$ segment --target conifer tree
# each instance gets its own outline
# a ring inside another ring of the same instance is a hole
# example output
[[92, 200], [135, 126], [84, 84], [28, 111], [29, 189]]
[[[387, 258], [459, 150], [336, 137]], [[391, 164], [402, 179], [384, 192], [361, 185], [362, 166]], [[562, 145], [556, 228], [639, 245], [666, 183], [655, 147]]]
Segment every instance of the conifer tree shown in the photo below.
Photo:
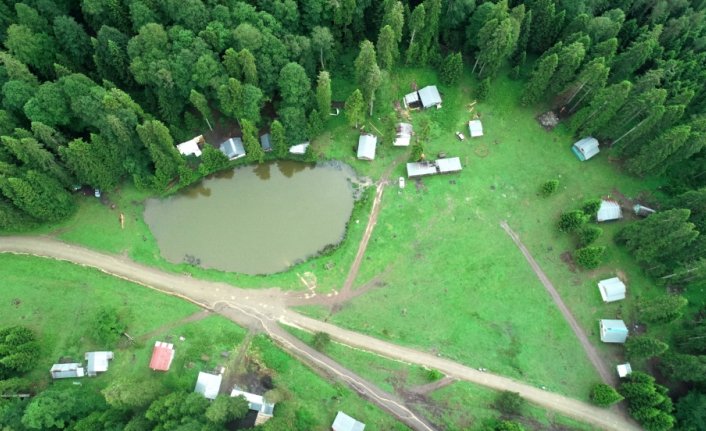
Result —
[[283, 125], [278, 120], [274, 120], [271, 125], [270, 130], [270, 136], [274, 152], [276, 156], [280, 159], [286, 158], [289, 148], [286, 142], [285, 133]]
[[209, 120], [210, 114], [210, 109], [207, 101], [204, 95], [195, 90], [192, 89], [190, 93], [189, 99], [192, 104], [199, 112], [201, 114], [210, 130], [214, 130], [213, 129]]
[[380, 31], [377, 43], [377, 55], [379, 59], [380, 68], [389, 71], [393, 66], [399, 54], [397, 46], [396, 37], [392, 28], [388, 24], [380, 30]]
[[375, 99], [375, 94], [381, 82], [382, 78], [380, 69], [377, 64], [376, 55], [373, 44], [366, 40], [361, 43], [361, 49], [359, 54], [354, 63], [356, 81], [360, 88], [364, 99], [369, 107], [369, 115], [373, 115], [373, 107]]
[[359, 124], [363, 123], [365, 119], [365, 107], [363, 97], [361, 91], [357, 89], [346, 100], [344, 109], [349, 126], [358, 128]]
[[324, 123], [328, 120], [331, 107], [331, 82], [329, 73], [326, 71], [321, 71], [318, 76], [316, 92], [316, 96], [318, 111], [322, 122]]
[[244, 147], [246, 154], [246, 160], [249, 162], [254, 162], [263, 163], [265, 154], [262, 149], [257, 136], [257, 130], [251, 122], [247, 120], [242, 120], [242, 138]]
[[585, 136], [590, 135], [595, 131], [600, 130], [604, 123], [610, 120], [620, 107], [624, 104], [633, 85], [628, 81], [623, 81], [600, 90], [592, 100], [590, 104], [577, 112], [572, 118], [569, 124], [569, 128], [575, 131], [578, 135]]
[[408, 27], [410, 35], [410, 39], [406, 55], [406, 63], [408, 64], [416, 62], [420, 55], [420, 44], [417, 38], [418, 36], [424, 29], [426, 14], [424, 3], [419, 3], [414, 9], [410, 18]]
[[450, 53], [446, 58], [442, 64], [439, 76], [442, 83], [449, 85], [452, 85], [458, 82], [462, 75], [463, 71], [463, 62], [461, 53]]
[[659, 46], [658, 38], [662, 30], [662, 26], [658, 25], [650, 31], [642, 33], [629, 47], [613, 59], [611, 80], [615, 82], [628, 78], [648, 60]]
[[558, 57], [555, 53], [542, 59], [537, 65], [529, 81], [525, 86], [522, 97], [522, 104], [526, 106], [536, 102], [542, 98], [546, 90], [550, 80], [558, 64]]

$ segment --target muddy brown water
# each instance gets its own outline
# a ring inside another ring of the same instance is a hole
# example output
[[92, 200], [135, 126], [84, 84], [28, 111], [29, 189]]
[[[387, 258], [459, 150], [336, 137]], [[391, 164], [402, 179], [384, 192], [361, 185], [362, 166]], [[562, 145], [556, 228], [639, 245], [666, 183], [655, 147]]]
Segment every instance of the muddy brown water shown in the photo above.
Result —
[[353, 192], [350, 180], [356, 175], [348, 165], [337, 163], [312, 165], [288, 161], [237, 168], [204, 180], [176, 195], [165, 199], [148, 199], [145, 206], [144, 218], [156, 239], [163, 257], [174, 263], [191, 262], [203, 267], [250, 274], [266, 274], [278, 272], [315, 254], [327, 246], [341, 241], [354, 204]]

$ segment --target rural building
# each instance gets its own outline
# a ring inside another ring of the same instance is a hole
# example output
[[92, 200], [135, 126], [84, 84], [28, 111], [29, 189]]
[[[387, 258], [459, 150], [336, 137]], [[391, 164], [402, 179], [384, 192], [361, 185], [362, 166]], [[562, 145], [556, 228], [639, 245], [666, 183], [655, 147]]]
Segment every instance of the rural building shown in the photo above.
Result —
[[621, 300], [625, 299], [626, 293], [626, 287], [624, 283], [617, 277], [613, 277], [613, 278], [602, 280], [598, 282], [598, 287], [602, 298], [604, 302], [612, 302]]
[[240, 137], [233, 137], [222, 143], [219, 148], [221, 152], [227, 156], [230, 160], [234, 160], [245, 156], [247, 152], [245, 152], [242, 140]]
[[396, 136], [392, 146], [409, 146], [413, 132], [413, 128], [412, 124], [406, 123], [398, 123], [396, 126]]
[[249, 409], [258, 412], [258, 414], [254, 425], [259, 425], [267, 421], [273, 416], [273, 412], [275, 405], [274, 403], [268, 403], [262, 396], [242, 391], [235, 387], [231, 393], [231, 397], [243, 396], [247, 401], [249, 405]]
[[633, 210], [635, 214], [642, 217], [646, 217], [656, 212], [655, 210], [641, 205], [638, 204], [634, 205]]
[[63, 364], [53, 364], [50, 370], [51, 375], [53, 379], [71, 378], [75, 378], [84, 377], [85, 371], [81, 363], [67, 363]]
[[421, 107], [425, 109], [435, 107], [440, 108], [442, 102], [440, 94], [436, 86], [432, 85], [433, 86], [428, 86], [408, 94], [404, 96], [403, 102], [406, 108], [417, 108]]
[[359, 138], [357, 153], [357, 158], [361, 160], [366, 160], [370, 161], [374, 160], [376, 151], [377, 139], [376, 135], [368, 134], [362, 134]]
[[175, 352], [173, 344], [164, 342], [157, 341], [155, 344], [149, 366], [152, 370], [159, 371], [168, 371], [171, 365]]
[[611, 199], [603, 199], [597, 213], [596, 220], [599, 222], [609, 221], [613, 220], [617, 220], [622, 218], [622, 211], [619, 203]]
[[479, 137], [483, 136], [483, 127], [481, 121], [476, 119], [476, 120], [469, 121], [468, 126], [469, 124], [469, 132], [471, 137]]
[[594, 156], [599, 153], [599, 145], [598, 140], [592, 137], [588, 137], [580, 140], [573, 144], [572, 150], [579, 160], [584, 161], [588, 160]]
[[217, 375], [203, 372], [199, 372], [194, 392], [202, 394], [206, 399], [214, 400], [218, 394], [220, 389], [222, 378], [222, 374]]
[[407, 173], [409, 178], [438, 174], [456, 172], [461, 171], [462, 169], [460, 158], [456, 157], [451, 158], [445, 158], [434, 161], [428, 161], [407, 163]]
[[300, 144], [290, 147], [289, 152], [292, 154], [302, 155], [306, 153], [306, 151], [310, 144], [309, 142], [305, 142]]
[[625, 343], [628, 335], [628, 330], [623, 320], [603, 319], [599, 322], [601, 342], [610, 343]]
[[619, 364], [617, 367], [617, 371], [620, 378], [623, 378], [632, 373], [632, 371], [630, 363], [626, 363], [624, 364]]
[[197, 157], [201, 156], [202, 152], [200, 148], [200, 143], [202, 146], [205, 142], [202, 134], [190, 140], [179, 144], [177, 146], [179, 153], [185, 156], [193, 155]]
[[267, 133], [260, 136], [260, 142], [262, 150], [266, 152], [272, 151], [272, 147], [271, 142], [270, 135], [271, 134]]
[[355, 419], [340, 411], [338, 411], [337, 415], [331, 427], [333, 431], [363, 431], [365, 427], [365, 424], [356, 420]]
[[87, 376], [95, 376], [99, 373], [106, 372], [109, 366], [109, 361], [113, 359], [114, 355], [113, 352], [107, 351], [101, 351], [97, 352], [87, 352], [85, 355], [85, 359], [87, 362]]

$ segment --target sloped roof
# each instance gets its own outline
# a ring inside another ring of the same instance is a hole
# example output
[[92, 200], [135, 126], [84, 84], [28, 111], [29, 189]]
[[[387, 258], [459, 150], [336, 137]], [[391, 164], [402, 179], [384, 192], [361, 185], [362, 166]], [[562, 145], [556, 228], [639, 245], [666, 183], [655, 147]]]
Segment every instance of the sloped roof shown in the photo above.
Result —
[[409, 146], [411, 140], [411, 136], [413, 132], [413, 128], [412, 124], [406, 123], [398, 123], [396, 126], [396, 137], [393, 143], [394, 146]]
[[609, 319], [602, 319], [599, 324], [600, 330], [601, 341], [608, 343], [624, 343], [627, 338], [629, 332], [623, 320]]
[[296, 145], [290, 147], [289, 152], [292, 154], [297, 154], [301, 155], [305, 154], [306, 151], [310, 144], [309, 142], [304, 142], [304, 143]]
[[332, 431], [363, 431], [366, 425], [363, 423], [358, 421], [344, 413], [345, 412], [338, 411], [337, 415], [332, 425]]
[[599, 144], [596, 138], [591, 137], [587, 137], [580, 140], [573, 144], [574, 151], [579, 159], [583, 161], [591, 158], [599, 153]]
[[418, 91], [421, 102], [423, 107], [426, 108], [438, 105], [442, 103], [441, 97], [436, 86], [432, 85], [423, 88]]
[[408, 106], [415, 103], [419, 103], [420, 102], [419, 97], [419, 95], [417, 91], [408, 94], [404, 96], [404, 102], [405, 106]]
[[436, 160], [437, 168], [439, 173], [445, 173], [461, 171], [462, 169], [461, 163], [459, 157], [454, 157], [450, 158], [445, 158]]
[[376, 151], [377, 137], [371, 134], [364, 134], [359, 136], [359, 140], [357, 152], [357, 158], [364, 160], [374, 160]]
[[264, 151], [271, 151], [272, 149], [270, 137], [270, 136], [269, 132], [260, 136], [260, 143], [263, 150]]
[[203, 372], [199, 372], [194, 392], [202, 394], [205, 398], [213, 400], [217, 396], [220, 389], [222, 378], [222, 374], [215, 375], [213, 374]]
[[456, 172], [462, 170], [461, 162], [459, 157], [454, 157], [452, 158], [445, 158], [434, 161], [427, 161], [407, 163], [407, 173], [410, 178], [415, 177], [445, 173]]
[[52, 378], [56, 379], [65, 378], [73, 378], [84, 377], [85, 371], [81, 363], [65, 363], [63, 364], [55, 364], [51, 367], [50, 371]]
[[626, 377], [628, 375], [632, 373], [631, 363], [626, 363], [624, 364], [619, 364], [617, 367], [617, 371], [620, 378]]
[[483, 136], [483, 128], [482, 124], [480, 120], [471, 120], [473, 121], [469, 121], [469, 130], [471, 137], [478, 137]]
[[274, 403], [269, 403], [265, 400], [263, 396], [250, 393], [234, 388], [231, 392], [231, 397], [235, 397], [242, 396], [248, 401], [250, 410], [258, 411], [260, 413], [272, 416], [275, 405]]
[[171, 365], [174, 356], [175, 350], [174, 352], [173, 344], [164, 342], [157, 341], [153, 349], [153, 353], [151, 358], [149, 367], [154, 370], [159, 371], [168, 371]]
[[233, 137], [222, 143], [219, 148], [221, 152], [227, 156], [231, 160], [237, 159], [245, 156], [246, 154], [243, 145], [242, 139], [239, 137]]
[[621, 219], [622, 217], [622, 211], [620, 205], [616, 201], [608, 199], [601, 200], [601, 204], [597, 213], [596, 220], [600, 222]]
[[100, 351], [98, 352], [87, 352], [85, 355], [85, 359], [87, 362], [87, 374], [90, 376], [94, 376], [98, 373], [107, 371], [109, 366], [109, 360], [113, 359], [113, 352], [107, 351]]
[[602, 298], [604, 302], [611, 302], [621, 300], [625, 298], [626, 288], [625, 284], [617, 277], [613, 277], [613, 278], [602, 280], [598, 282], [598, 287]]
[[192, 139], [179, 144], [177, 146], [178, 151], [183, 155], [187, 156], [192, 154], [198, 157], [202, 154], [201, 150], [199, 147], [199, 143], [204, 142], [203, 134]]

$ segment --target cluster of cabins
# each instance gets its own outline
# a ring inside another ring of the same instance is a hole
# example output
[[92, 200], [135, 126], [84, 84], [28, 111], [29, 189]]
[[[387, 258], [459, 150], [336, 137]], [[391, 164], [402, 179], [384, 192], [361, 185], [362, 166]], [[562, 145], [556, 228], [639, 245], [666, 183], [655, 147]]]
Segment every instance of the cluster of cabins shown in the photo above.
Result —
[[51, 375], [53, 379], [76, 378], [87, 376], [92, 377], [107, 371], [109, 366], [109, 361], [113, 359], [113, 352], [107, 351], [98, 351], [85, 353], [84, 358], [86, 362], [85, 368], [83, 363], [65, 363], [53, 364], [50, 370]]
[[[219, 150], [230, 160], [235, 160], [246, 156], [244, 145], [241, 137], [231, 137], [219, 145]], [[185, 156], [191, 156], [200, 157], [202, 153], [201, 149], [206, 143], [202, 134], [192, 139], [184, 142], [177, 145], [177, 149], [179, 153]], [[270, 134], [266, 133], [259, 136], [260, 146], [264, 152], [269, 152], [273, 150]], [[292, 154], [303, 155], [309, 146], [309, 142], [305, 142], [291, 147], [289, 151]]]
[[[600, 341], [607, 343], [625, 343], [629, 334], [629, 331], [624, 321], [619, 319], [601, 319], [599, 322]], [[625, 299], [626, 295], [626, 287], [623, 281], [617, 277], [605, 279], [598, 282], [598, 289], [602, 299], [606, 303], [615, 302]], [[626, 376], [632, 372], [630, 363], [617, 365], [617, 372], [621, 378]]]

